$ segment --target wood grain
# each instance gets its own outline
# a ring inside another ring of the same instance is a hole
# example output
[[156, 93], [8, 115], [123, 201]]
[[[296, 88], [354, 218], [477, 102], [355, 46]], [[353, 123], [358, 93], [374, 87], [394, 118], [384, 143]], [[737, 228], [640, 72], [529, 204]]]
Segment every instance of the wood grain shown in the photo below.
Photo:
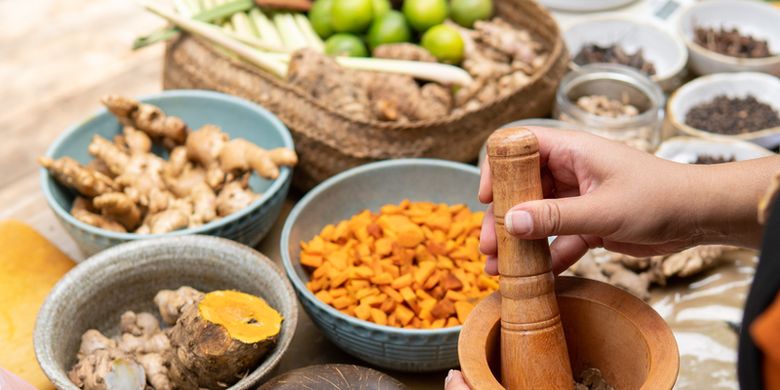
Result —
[[497, 131], [488, 139], [487, 150], [492, 178], [493, 196], [493, 210], [495, 218], [498, 249], [498, 268], [500, 276], [501, 314], [501, 369], [503, 385], [509, 390], [539, 388], [564, 389], [572, 387], [572, 376], [564, 334], [556, 300], [550, 253], [547, 240], [521, 240], [509, 235], [504, 226], [504, 218], [507, 211], [516, 204], [542, 198], [538, 142], [530, 131], [520, 128], [510, 128]]

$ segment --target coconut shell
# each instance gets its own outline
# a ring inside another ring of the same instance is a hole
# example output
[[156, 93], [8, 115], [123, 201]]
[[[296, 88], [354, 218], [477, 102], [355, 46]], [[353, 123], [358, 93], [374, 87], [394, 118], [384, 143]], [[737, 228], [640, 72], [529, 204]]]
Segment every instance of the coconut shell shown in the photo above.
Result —
[[307, 389], [330, 390], [407, 390], [406, 386], [391, 376], [370, 368], [346, 364], [327, 364], [323, 365], [315, 365], [293, 370], [275, 377], [260, 387], [258, 390], [294, 390]]

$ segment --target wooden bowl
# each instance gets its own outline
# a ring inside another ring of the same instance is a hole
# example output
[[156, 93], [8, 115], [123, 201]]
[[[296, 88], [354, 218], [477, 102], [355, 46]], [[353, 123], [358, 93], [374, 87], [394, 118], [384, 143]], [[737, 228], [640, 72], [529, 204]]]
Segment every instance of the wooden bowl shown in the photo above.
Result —
[[[555, 280], [558, 304], [567, 344], [572, 371], [577, 375], [586, 368], [597, 368], [601, 371], [605, 380], [616, 389], [671, 389], [675, 383], [679, 368], [679, 354], [674, 336], [666, 323], [651, 307], [631, 294], [605, 283], [583, 278], [569, 277], [560, 277]], [[484, 390], [503, 389], [500, 380], [500, 294], [496, 292], [481, 302], [471, 313], [463, 326], [458, 347], [461, 368], [470, 388]]]

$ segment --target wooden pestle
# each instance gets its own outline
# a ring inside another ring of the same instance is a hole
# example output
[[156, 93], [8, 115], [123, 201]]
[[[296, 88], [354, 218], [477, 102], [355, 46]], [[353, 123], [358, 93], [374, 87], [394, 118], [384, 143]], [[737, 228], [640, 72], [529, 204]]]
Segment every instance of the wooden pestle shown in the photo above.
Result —
[[491, 135], [486, 145], [492, 180], [494, 213], [497, 237], [501, 303], [501, 373], [503, 386], [508, 390], [529, 389], [573, 389], [573, 381], [567, 348], [556, 299], [549, 246], [546, 239], [532, 240], [522, 240], [509, 235], [504, 226], [506, 212], [516, 204], [532, 200], [542, 199], [539, 146], [534, 133], [522, 128], [500, 129]]

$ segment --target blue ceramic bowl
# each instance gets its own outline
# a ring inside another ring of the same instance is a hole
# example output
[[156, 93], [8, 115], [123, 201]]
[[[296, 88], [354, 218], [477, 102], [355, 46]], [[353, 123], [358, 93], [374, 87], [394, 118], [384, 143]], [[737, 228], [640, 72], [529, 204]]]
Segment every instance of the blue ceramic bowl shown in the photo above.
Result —
[[[291, 168], [282, 168], [279, 177], [273, 181], [265, 180], [254, 174], [250, 180], [250, 186], [254, 192], [262, 194], [261, 198], [240, 211], [198, 227], [157, 235], [147, 235], [111, 232], [79, 221], [69, 214], [74, 197], [74, 193], [54, 180], [45, 169], [41, 169], [41, 186], [48, 203], [58, 219], [86, 256], [91, 255], [109, 247], [125, 242], [153, 237], [201, 234], [224, 237], [253, 247], [267, 234], [277, 219], [290, 185], [292, 173]], [[232, 138], [241, 137], [268, 149], [278, 147], [294, 148], [290, 132], [274, 115], [254, 103], [221, 93], [197, 90], [172, 90], [139, 98], [145, 102], [156, 105], [168, 114], [181, 117], [193, 130], [210, 123], [217, 125]], [[92, 159], [86, 150], [93, 136], [99, 134], [110, 139], [121, 131], [120, 123], [106, 109], [102, 109], [88, 119], [70, 128], [51, 145], [46, 155], [54, 159], [65, 156], [69, 156], [85, 164]]]
[[339, 222], [365, 209], [376, 211], [385, 204], [396, 204], [407, 198], [413, 201], [428, 201], [451, 204], [464, 203], [473, 211], [485, 208], [476, 200], [480, 172], [474, 166], [446, 161], [425, 159], [405, 159], [378, 162], [365, 165], [346, 171], [323, 182], [307, 194], [292, 210], [284, 226], [280, 244], [283, 264], [304, 308], [328, 339], [347, 352], [374, 365], [399, 371], [434, 371], [458, 366], [457, 342], [461, 327], [426, 330], [420, 329], [405, 329], [379, 325], [346, 315], [317, 299], [305, 286], [310, 276], [299, 263], [300, 242], [311, 240], [326, 224]]

